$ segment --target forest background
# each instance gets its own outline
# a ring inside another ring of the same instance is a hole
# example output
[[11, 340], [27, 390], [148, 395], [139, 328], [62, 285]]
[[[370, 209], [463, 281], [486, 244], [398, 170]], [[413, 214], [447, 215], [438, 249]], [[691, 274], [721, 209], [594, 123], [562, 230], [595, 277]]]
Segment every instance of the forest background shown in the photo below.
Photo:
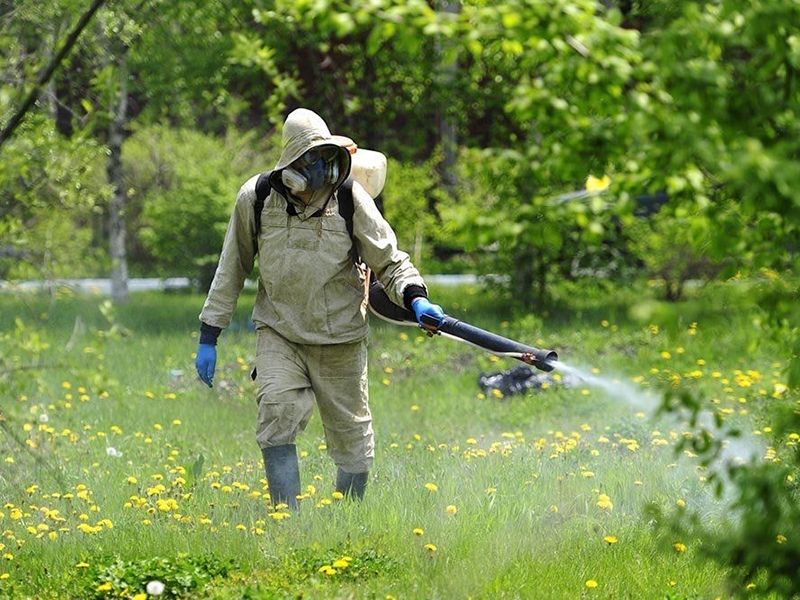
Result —
[[[793, 184], [800, 177], [798, 121], [798, 2], [728, 0], [716, 2], [394, 2], [389, 0], [268, 2], [138, 0], [102, 3], [68, 56], [38, 93], [38, 101], [0, 148], [0, 279], [116, 275], [115, 300], [125, 301], [125, 276], [191, 276], [203, 290], [210, 281], [236, 189], [250, 175], [272, 168], [279, 149], [278, 126], [291, 109], [302, 105], [320, 113], [334, 130], [390, 157], [384, 199], [386, 215], [423, 271], [507, 274], [511, 293], [528, 306], [546, 299], [549, 282], [588, 275], [620, 279], [643, 276], [662, 280], [666, 297], [679, 298], [686, 279], [725, 278], [766, 267], [781, 271], [795, 264], [800, 218]], [[88, 6], [85, 2], [0, 3], [1, 112], [7, 122]]]

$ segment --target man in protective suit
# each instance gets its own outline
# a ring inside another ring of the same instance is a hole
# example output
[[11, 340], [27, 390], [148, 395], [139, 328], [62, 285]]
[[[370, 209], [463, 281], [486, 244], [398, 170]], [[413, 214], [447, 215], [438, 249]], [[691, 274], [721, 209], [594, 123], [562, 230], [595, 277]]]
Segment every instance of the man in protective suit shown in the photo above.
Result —
[[243, 284], [258, 257], [260, 277], [252, 316], [257, 332], [256, 377], [258, 412], [256, 438], [262, 452], [272, 502], [296, 507], [300, 480], [295, 438], [306, 427], [316, 401], [322, 420], [329, 454], [337, 466], [336, 491], [362, 499], [374, 455], [374, 438], [368, 399], [367, 372], [367, 312], [363, 271], [353, 262], [352, 247], [375, 274], [393, 301], [413, 311], [418, 321], [425, 314], [442, 322], [443, 310], [428, 301], [425, 283], [405, 252], [398, 249], [395, 233], [379, 212], [371, 196], [355, 181], [352, 186], [352, 237], [338, 209], [338, 190], [350, 174], [352, 140], [331, 134], [323, 119], [308, 109], [297, 109], [287, 116], [282, 133], [282, 154], [270, 177], [270, 192], [263, 204], [260, 232], [255, 230], [256, 176], [248, 180], [239, 190], [212, 285], [200, 315], [201, 324], [196, 366], [200, 379], [211, 387], [216, 363], [216, 343], [221, 330], [228, 326]]

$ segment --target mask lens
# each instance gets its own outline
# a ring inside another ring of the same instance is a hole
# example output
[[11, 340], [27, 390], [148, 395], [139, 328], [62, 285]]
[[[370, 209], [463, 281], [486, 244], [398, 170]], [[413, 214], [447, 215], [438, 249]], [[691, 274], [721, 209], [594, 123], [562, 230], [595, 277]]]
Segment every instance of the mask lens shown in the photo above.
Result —
[[320, 153], [318, 149], [311, 149], [306, 152], [300, 157], [299, 162], [302, 166], [312, 165], [318, 161], [320, 157]]
[[298, 159], [298, 163], [302, 166], [312, 165], [320, 160], [324, 160], [327, 164], [336, 158], [337, 150], [333, 147], [324, 147], [322, 148], [313, 148], [307, 151]]

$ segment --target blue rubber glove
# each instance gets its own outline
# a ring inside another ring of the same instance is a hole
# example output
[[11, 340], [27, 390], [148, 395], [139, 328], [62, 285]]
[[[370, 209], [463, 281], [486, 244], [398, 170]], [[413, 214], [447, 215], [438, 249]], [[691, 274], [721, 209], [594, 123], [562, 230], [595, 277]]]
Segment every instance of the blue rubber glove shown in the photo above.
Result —
[[437, 327], [441, 325], [444, 319], [444, 313], [442, 309], [439, 305], [433, 304], [426, 298], [422, 297], [417, 297], [412, 300], [411, 305], [417, 321], [420, 325], [427, 326], [421, 320], [423, 315], [435, 318]]
[[199, 378], [210, 387], [212, 386], [216, 363], [216, 346], [209, 344], [199, 344], [197, 348], [195, 365]]

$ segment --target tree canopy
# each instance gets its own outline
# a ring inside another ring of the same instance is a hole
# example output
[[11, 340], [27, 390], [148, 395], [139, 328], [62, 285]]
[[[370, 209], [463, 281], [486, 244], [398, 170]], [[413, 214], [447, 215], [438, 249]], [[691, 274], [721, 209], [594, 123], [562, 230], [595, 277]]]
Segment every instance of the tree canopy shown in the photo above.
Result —
[[[431, 269], [465, 269], [509, 275], [517, 297], [528, 303], [544, 300], [552, 277], [642, 273], [663, 278], [676, 298], [685, 278], [724, 275], [761, 267], [784, 268], [795, 265], [798, 236], [798, 202], [791, 186], [799, 174], [798, 88], [800, 7], [796, 2], [728, 0], [639, 3], [570, 0], [437, 3], [393, 0], [213, 1], [121, 0], [99, 10], [12, 137], [0, 149], [0, 218], [6, 258], [0, 258], [0, 276], [21, 278], [42, 269], [53, 274], [102, 274], [111, 265], [104, 249], [109, 208], [122, 193], [132, 273], [199, 274], [218, 250], [218, 230], [242, 180], [254, 172], [268, 169], [281, 119], [292, 109], [303, 105], [320, 113], [332, 128], [393, 159], [384, 206], [402, 222], [404, 206], [425, 215], [399, 233]], [[6, 124], [90, 3], [62, 0], [45, 5], [31, 1], [0, 4], [1, 115]], [[121, 145], [123, 186], [108, 179], [105, 148], [113, 147], [110, 125], [118, 115], [120, 89], [126, 100]], [[656, 196], [667, 203], [655, 214], [641, 218], [641, 207]], [[41, 240], [50, 237], [64, 252], [44, 252]], [[611, 185], [586, 191], [588, 177]], [[455, 141], [457, 161], [447, 160], [447, 144]], [[147, 171], [157, 164], [170, 174]]]

